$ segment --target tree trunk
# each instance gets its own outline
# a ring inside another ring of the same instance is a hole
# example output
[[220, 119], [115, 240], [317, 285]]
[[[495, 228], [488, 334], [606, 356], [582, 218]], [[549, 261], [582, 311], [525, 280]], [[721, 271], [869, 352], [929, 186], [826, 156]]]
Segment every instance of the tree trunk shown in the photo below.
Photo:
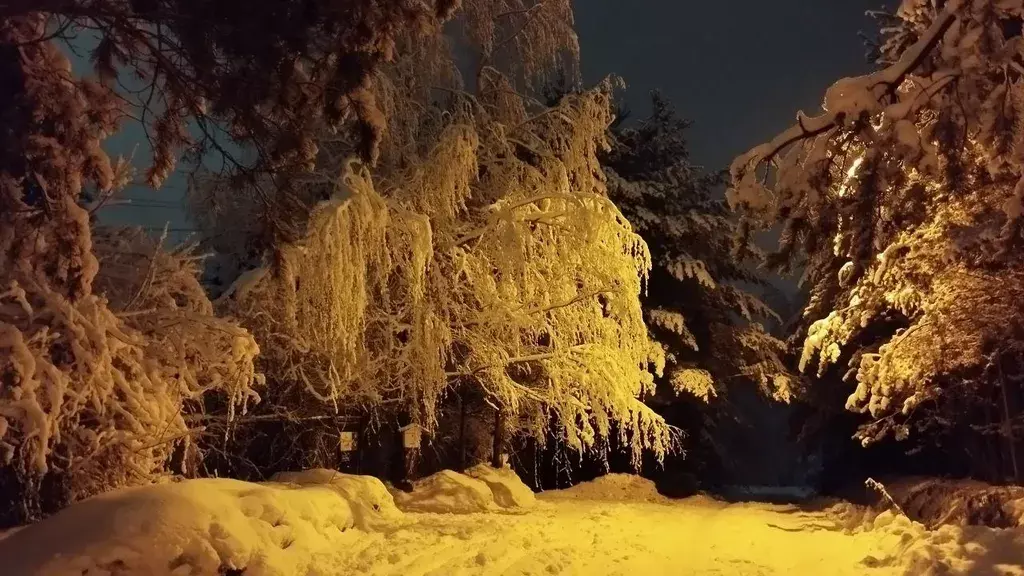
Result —
[[369, 416], [362, 416], [357, 427], [357, 439], [354, 468], [356, 474], [362, 474], [364, 469], [365, 445], [369, 439], [367, 434], [369, 427]]
[[1017, 483], [1021, 481], [1021, 477], [1020, 468], [1017, 455], [1017, 444], [1015, 440], [1012, 424], [1014, 415], [1011, 409], [1009, 394], [1007, 387], [1008, 383], [1001, 364], [1002, 356], [998, 360], [999, 364], [999, 386], [1001, 394], [1002, 406], [1002, 421], [1000, 429], [1001, 435], [1005, 440], [1010, 459], [1013, 482]]
[[460, 471], [464, 471], [467, 467], [466, 454], [466, 405], [464, 400], [460, 394], [459, 401], [460, 420], [459, 425], [459, 463]]
[[504, 410], [498, 409], [495, 413], [495, 424], [491, 464], [495, 468], [500, 468], [503, 466], [502, 457], [505, 445], [505, 417]]
[[418, 472], [419, 448], [408, 448], [404, 450], [404, 481], [411, 483], [418, 479]]

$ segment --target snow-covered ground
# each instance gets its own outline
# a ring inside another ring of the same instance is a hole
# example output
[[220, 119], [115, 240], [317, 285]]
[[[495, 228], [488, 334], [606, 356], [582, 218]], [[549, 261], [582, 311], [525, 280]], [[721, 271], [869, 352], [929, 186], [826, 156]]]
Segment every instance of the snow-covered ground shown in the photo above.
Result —
[[637, 477], [613, 475], [568, 490], [545, 493], [535, 499], [510, 472], [479, 468], [464, 475], [448, 472], [420, 481], [411, 495], [391, 492], [377, 480], [320, 470], [280, 476], [275, 483], [253, 484], [229, 480], [195, 480], [117, 492], [80, 503], [51, 518], [0, 539], [0, 573], [16, 575], [231, 575], [260, 576], [524, 574], [767, 575], [866, 575], [925, 574], [1024, 575], [1024, 534], [1019, 531], [946, 527], [933, 532], [887, 512], [863, 523], [863, 511], [841, 506], [815, 512], [767, 504], [726, 504], [703, 496], [673, 502], [658, 495], [651, 484]]

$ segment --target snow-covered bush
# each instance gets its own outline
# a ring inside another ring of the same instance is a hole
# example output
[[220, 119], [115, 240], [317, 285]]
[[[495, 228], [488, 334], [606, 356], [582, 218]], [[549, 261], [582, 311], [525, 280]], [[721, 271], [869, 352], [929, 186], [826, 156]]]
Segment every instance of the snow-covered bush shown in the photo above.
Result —
[[295, 472], [283, 472], [274, 475], [271, 480], [275, 482], [304, 486], [327, 486], [341, 494], [350, 504], [356, 526], [362, 529], [369, 529], [378, 521], [392, 520], [400, 517], [401, 513], [395, 504], [394, 498], [385, 485], [378, 479], [372, 476], [344, 474], [334, 470], [320, 469], [312, 469]]
[[396, 505], [404, 512], [447, 514], [466, 514], [498, 511], [498, 507], [490, 487], [483, 481], [449, 470], [443, 470], [425, 478], [415, 481], [411, 492], [394, 491]]
[[180, 440], [193, 448], [192, 436], [202, 432], [187, 421], [189, 414], [201, 410], [203, 399], [220, 394], [228, 419], [257, 397], [251, 386], [258, 381], [253, 362], [259, 350], [251, 336], [239, 326], [212, 316], [211, 306], [196, 281], [194, 268], [187, 259], [160, 251], [140, 233], [109, 233], [97, 239], [100, 267], [92, 287], [114, 301], [91, 293], [72, 301], [38, 281], [7, 276], [7, 288], [1, 295], [0, 369], [6, 384], [0, 403], [4, 463], [12, 465], [27, 483], [37, 482], [46, 475], [59, 479], [70, 498], [77, 499], [115, 487], [147, 482], [164, 471], [169, 457]]
[[506, 508], [527, 508], [535, 505], [536, 499], [532, 490], [526, 486], [514, 471], [507, 467], [497, 469], [485, 464], [479, 464], [466, 470], [465, 475], [483, 481], [491, 489], [495, 502], [500, 506]]

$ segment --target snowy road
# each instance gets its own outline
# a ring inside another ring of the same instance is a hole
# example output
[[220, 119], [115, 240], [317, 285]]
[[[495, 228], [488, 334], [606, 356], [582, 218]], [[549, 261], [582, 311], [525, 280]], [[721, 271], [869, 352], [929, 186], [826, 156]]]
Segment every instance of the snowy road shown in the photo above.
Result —
[[[897, 522], [878, 529], [846, 534], [823, 514], [807, 514], [790, 507], [759, 504], [727, 505], [700, 497], [668, 503], [628, 503], [544, 499], [535, 510], [516, 514], [476, 514], [466, 515], [408, 514], [406, 524], [365, 539], [345, 560], [340, 573], [399, 576], [464, 574], [511, 575], [530, 574], [631, 575], [801, 575], [924, 574], [903, 551], [916, 536], [914, 526]], [[992, 574], [1021, 574], [1010, 569]]]
[[578, 575], [867, 576], [1024, 576], [1024, 531], [945, 526], [933, 532], [889, 511], [866, 520], [866, 511], [845, 504], [819, 511], [758, 503], [727, 504], [704, 496], [672, 501], [658, 495], [650, 481], [616, 474], [536, 498], [511, 471], [485, 468], [476, 472], [478, 478], [445, 471], [422, 481], [412, 493], [391, 492], [376, 478], [344, 475], [328, 470], [305, 471], [263, 485], [224, 479], [191, 480], [116, 491], [75, 504], [55, 516], [0, 539], [0, 575], [25, 576], [213, 576], [217, 575], [276, 576]]

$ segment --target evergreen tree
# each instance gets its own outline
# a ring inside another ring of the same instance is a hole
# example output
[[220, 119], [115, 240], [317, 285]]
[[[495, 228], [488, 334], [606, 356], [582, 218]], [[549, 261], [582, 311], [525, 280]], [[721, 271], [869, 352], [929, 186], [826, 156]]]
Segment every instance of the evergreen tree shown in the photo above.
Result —
[[788, 401], [791, 382], [785, 366], [785, 344], [767, 332], [762, 323], [778, 321], [775, 313], [756, 294], [772, 288], [756, 270], [754, 258], [744, 259], [735, 246], [737, 223], [721, 196], [724, 173], [707, 173], [691, 163], [685, 133], [688, 123], [678, 117], [665, 98], [655, 91], [651, 97], [651, 114], [634, 125], [613, 127], [613, 146], [601, 159], [608, 178], [611, 198], [650, 246], [653, 267], [643, 301], [646, 320], [654, 338], [667, 350], [667, 368], [659, 396], [654, 401], [662, 413], [675, 415], [674, 421], [690, 434], [686, 446], [694, 467], [724, 466], [732, 459], [723, 443], [723, 433], [738, 416], [728, 399], [730, 386], [754, 384], [767, 396]]
[[704, 172], [690, 162], [685, 136], [686, 122], [677, 117], [667, 101], [657, 91], [652, 96], [652, 114], [635, 126], [615, 131], [613, 148], [601, 158], [609, 178], [611, 197], [651, 248], [653, 268], [645, 301], [645, 316], [657, 339], [671, 352], [667, 376], [676, 391], [684, 391], [706, 400], [723, 392], [730, 381], [740, 378], [754, 381], [769, 395], [784, 399], [790, 391], [782, 358], [785, 351], [783, 343], [767, 333], [761, 322], [778, 320], [777, 314], [754, 293], [768, 285], [749, 260], [742, 259], [736, 249], [737, 224], [719, 193], [725, 174]]

